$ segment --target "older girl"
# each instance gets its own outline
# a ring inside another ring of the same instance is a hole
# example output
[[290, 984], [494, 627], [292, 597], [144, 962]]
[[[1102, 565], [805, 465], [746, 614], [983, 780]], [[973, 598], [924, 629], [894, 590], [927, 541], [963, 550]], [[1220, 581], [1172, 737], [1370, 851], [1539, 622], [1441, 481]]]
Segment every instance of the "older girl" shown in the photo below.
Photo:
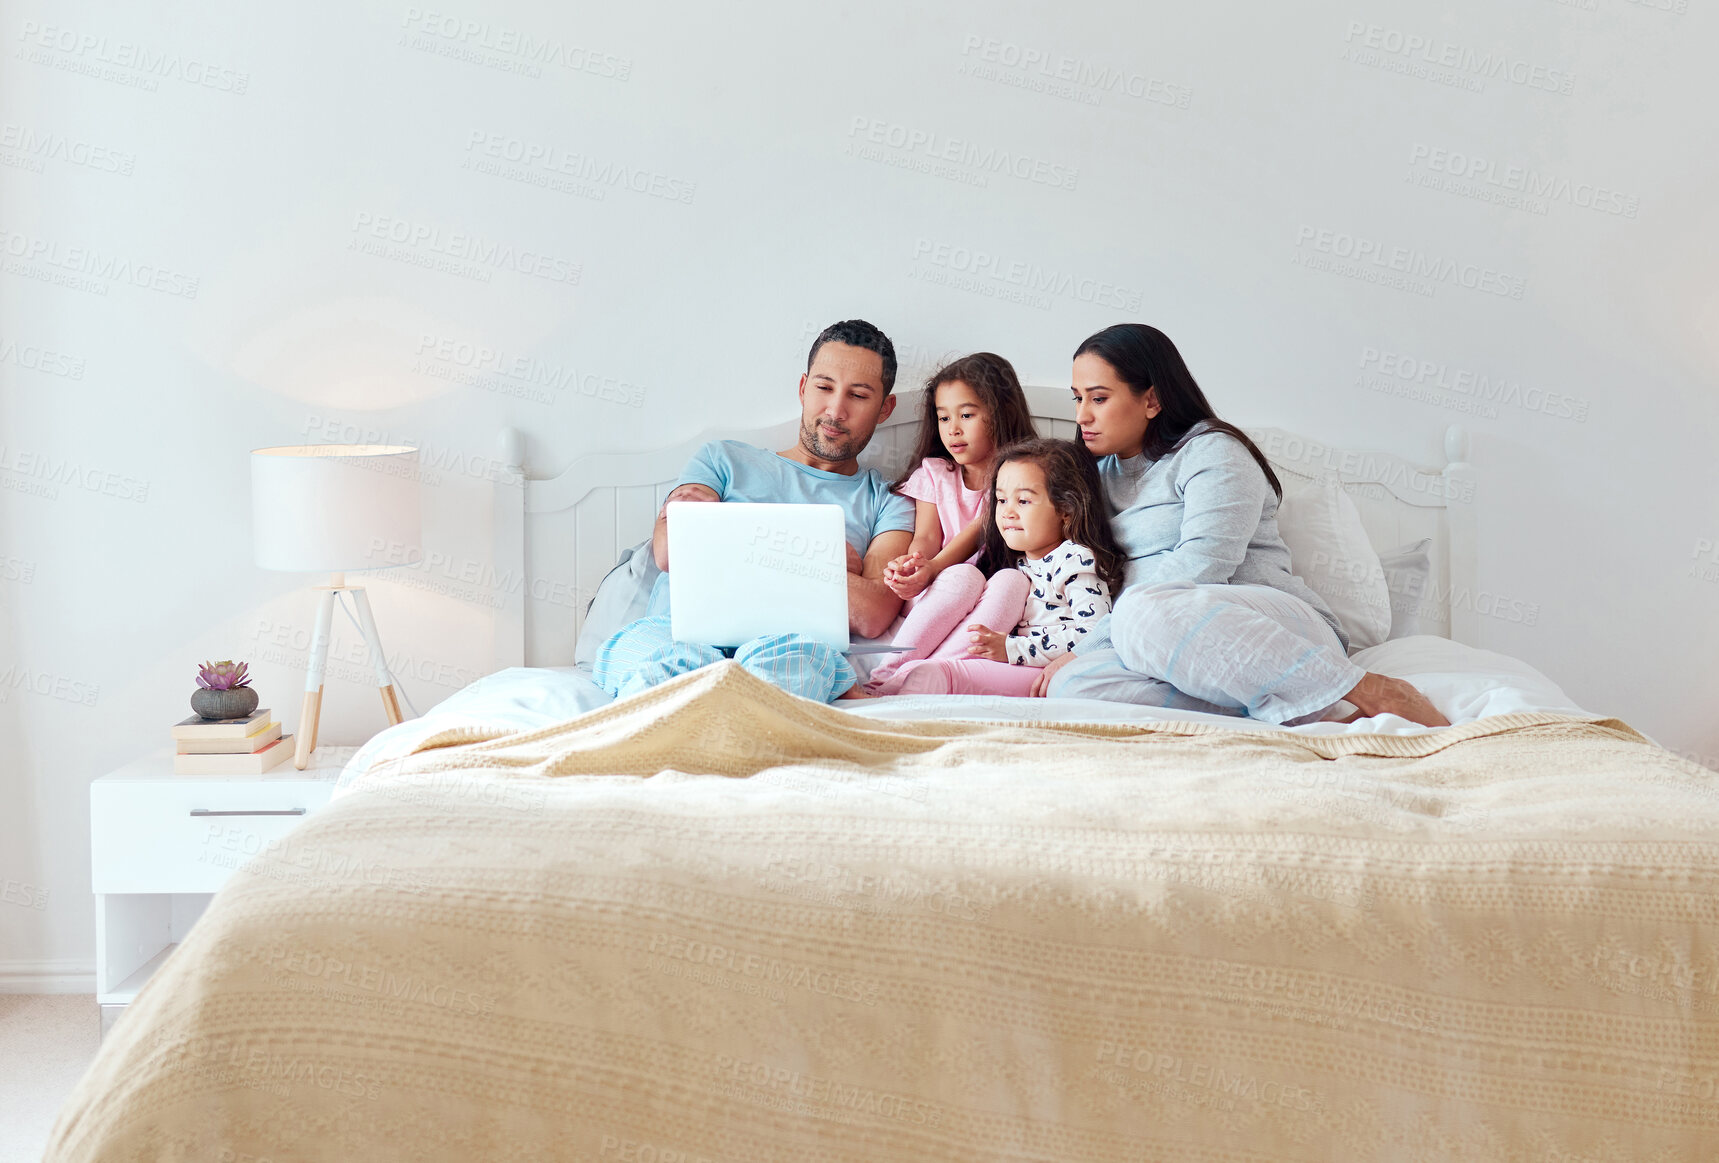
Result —
[[889, 562], [883, 580], [897, 596], [909, 602], [908, 611], [892, 640], [905, 648], [874, 667], [863, 690], [874, 695], [895, 693], [902, 666], [927, 657], [964, 657], [967, 641], [958, 628], [969, 621], [1006, 629], [1018, 622], [1028, 593], [1025, 579], [1012, 572], [989, 580], [972, 564], [979, 554], [994, 462], [999, 448], [1036, 435], [1023, 391], [1011, 364], [998, 354], [979, 352], [953, 361], [929, 376], [923, 395], [919, 445], [909, 463], [913, 466], [894, 490], [916, 502], [916, 529], [908, 553]]
[[1344, 699], [1366, 716], [1391, 713], [1426, 726], [1448, 725], [1445, 718], [1412, 684], [1363, 670], [1348, 660], [1346, 636], [1326, 603], [1290, 571], [1290, 555], [1276, 527], [1281, 488], [1264, 456], [1242, 431], [1218, 418], [1171, 340], [1158, 329], [1138, 324], [1118, 324], [1092, 335], [1075, 350], [1072, 387], [1081, 439], [1104, 481], [1114, 532], [1127, 559], [1125, 585], [1107, 625], [1045, 668], [1031, 693], [1089, 697], [1251, 716], [1282, 725], [1318, 721]]

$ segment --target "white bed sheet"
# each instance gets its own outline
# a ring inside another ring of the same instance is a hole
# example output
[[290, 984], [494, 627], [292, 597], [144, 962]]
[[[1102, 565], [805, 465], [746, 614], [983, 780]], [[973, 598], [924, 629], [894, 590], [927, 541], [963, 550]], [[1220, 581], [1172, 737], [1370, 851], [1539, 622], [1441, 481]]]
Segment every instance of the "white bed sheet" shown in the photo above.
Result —
[[[1453, 723], [1523, 711], [1588, 714], [1547, 677], [1522, 660], [1429, 636], [1416, 636], [1389, 641], [1356, 653], [1352, 660], [1369, 670], [1413, 681]], [[472, 683], [420, 717], [386, 729], [366, 743], [346, 765], [335, 793], [338, 797], [358, 772], [409, 753], [423, 739], [449, 726], [478, 725], [528, 731], [561, 722], [613, 701], [582, 669], [574, 667], [518, 667], [501, 670]], [[926, 695], [837, 702], [843, 711], [879, 719], [954, 719], [992, 721], [1113, 722], [1190, 721], [1317, 734], [1372, 733], [1411, 734], [1429, 730], [1393, 715], [1375, 716], [1350, 723], [1324, 722], [1286, 729], [1249, 719], [1129, 705], [1098, 700]]]

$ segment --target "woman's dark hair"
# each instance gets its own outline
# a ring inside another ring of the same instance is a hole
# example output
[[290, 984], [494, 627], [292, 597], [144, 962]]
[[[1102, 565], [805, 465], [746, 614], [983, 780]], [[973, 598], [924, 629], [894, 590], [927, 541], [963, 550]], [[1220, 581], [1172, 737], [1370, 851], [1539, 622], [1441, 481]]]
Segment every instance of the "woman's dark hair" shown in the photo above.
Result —
[[892, 488], [897, 492], [924, 460], [934, 458], [955, 463], [943, 444], [937, 420], [936, 392], [940, 386], [958, 381], [967, 384], [990, 414], [992, 439], [997, 450], [1009, 444], [1036, 438], [1036, 430], [1018, 377], [1009, 361], [994, 353], [979, 352], [956, 359], [936, 371], [927, 379], [922, 396], [921, 417], [918, 444], [901, 477]]
[[1282, 486], [1262, 452], [1240, 428], [1218, 418], [1170, 338], [1157, 328], [1142, 324], [1126, 323], [1110, 326], [1086, 338], [1075, 351], [1074, 358], [1090, 353], [1103, 358], [1137, 397], [1154, 388], [1161, 410], [1147, 426], [1142, 452], [1155, 461], [1181, 445], [1193, 427], [1203, 421], [1207, 427], [1201, 432], [1224, 432], [1241, 442], [1258, 464], [1278, 498], [1282, 498]]
[[1123, 589], [1125, 558], [1115, 538], [1101, 480], [1093, 457], [1081, 446], [1070, 440], [1034, 439], [1006, 446], [998, 453], [991, 476], [992, 501], [986, 511], [983, 546], [978, 566], [986, 576], [1017, 565], [1025, 554], [1006, 545], [996, 523], [995, 488], [1002, 466], [1016, 461], [1036, 464], [1045, 476], [1050, 503], [1065, 520], [1066, 539], [1092, 551], [1097, 574], [1107, 584], [1114, 599]]

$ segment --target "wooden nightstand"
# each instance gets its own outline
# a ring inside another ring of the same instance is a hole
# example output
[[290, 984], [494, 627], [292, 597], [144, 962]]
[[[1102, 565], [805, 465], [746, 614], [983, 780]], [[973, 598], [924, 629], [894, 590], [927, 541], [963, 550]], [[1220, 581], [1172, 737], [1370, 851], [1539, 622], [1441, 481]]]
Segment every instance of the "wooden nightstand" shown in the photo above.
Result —
[[91, 783], [92, 889], [96, 898], [97, 994], [103, 1037], [151, 974], [163, 963], [201, 915], [213, 895], [252, 852], [286, 836], [303, 818], [328, 803], [340, 771], [357, 747], [323, 747], [314, 753], [312, 766], [301, 772], [287, 763], [263, 775], [175, 776], [171, 752], [149, 755]]

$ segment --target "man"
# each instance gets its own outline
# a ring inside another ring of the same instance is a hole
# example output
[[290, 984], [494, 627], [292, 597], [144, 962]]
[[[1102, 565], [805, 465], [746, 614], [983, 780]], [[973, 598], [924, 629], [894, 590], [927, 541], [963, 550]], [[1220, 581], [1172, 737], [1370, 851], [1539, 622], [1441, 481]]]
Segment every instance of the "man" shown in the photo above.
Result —
[[813, 343], [798, 389], [802, 412], [797, 445], [775, 453], [734, 440], [704, 444], [686, 468], [655, 522], [651, 550], [662, 573], [651, 595], [647, 616], [622, 627], [603, 644], [595, 659], [594, 680], [611, 694], [621, 698], [729, 656], [753, 673], [794, 694], [826, 703], [851, 691], [857, 676], [845, 656], [831, 647], [791, 634], [754, 639], [733, 650], [674, 641], [671, 632], [666, 503], [675, 501], [838, 504], [843, 509], [847, 536], [849, 620], [854, 636], [880, 637], [898, 616], [901, 603], [882, 581], [885, 563], [908, 550], [915, 522], [914, 502], [890, 492], [888, 482], [873, 470], [859, 468], [857, 459], [878, 426], [893, 413], [896, 360], [891, 340], [869, 322], [848, 319], [825, 328]]

